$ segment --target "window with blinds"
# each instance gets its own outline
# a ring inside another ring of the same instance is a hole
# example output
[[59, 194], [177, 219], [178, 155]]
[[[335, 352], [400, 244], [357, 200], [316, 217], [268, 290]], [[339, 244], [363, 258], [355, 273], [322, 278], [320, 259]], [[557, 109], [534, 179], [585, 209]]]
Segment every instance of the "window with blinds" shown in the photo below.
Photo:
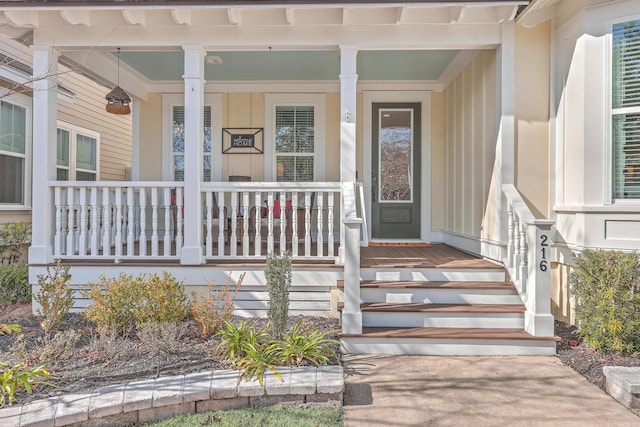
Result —
[[57, 148], [56, 153], [57, 175], [57, 180], [64, 181], [96, 181], [98, 178], [98, 166], [99, 134], [90, 130], [78, 127], [74, 125], [60, 122], [59, 121], [57, 131]]
[[0, 204], [24, 204], [25, 171], [26, 151], [26, 129], [27, 111], [24, 107], [10, 103], [11, 102], [0, 101]]
[[[184, 157], [184, 132], [185, 128], [184, 121], [184, 106], [174, 106], [172, 113], [172, 165], [174, 181], [184, 181], [184, 172], [185, 168]], [[204, 106], [204, 113], [203, 127], [204, 135], [202, 148], [203, 154], [203, 181], [211, 181], [212, 165], [211, 148], [212, 144], [211, 135], [211, 125], [212, 121], [211, 114], [211, 106]]]
[[612, 120], [613, 164], [613, 198], [618, 199], [640, 199], [640, 20], [613, 25], [612, 74]]
[[315, 114], [313, 106], [276, 106], [275, 124], [276, 168], [277, 181], [290, 182], [312, 182], [314, 178], [314, 164], [315, 142], [314, 136]]

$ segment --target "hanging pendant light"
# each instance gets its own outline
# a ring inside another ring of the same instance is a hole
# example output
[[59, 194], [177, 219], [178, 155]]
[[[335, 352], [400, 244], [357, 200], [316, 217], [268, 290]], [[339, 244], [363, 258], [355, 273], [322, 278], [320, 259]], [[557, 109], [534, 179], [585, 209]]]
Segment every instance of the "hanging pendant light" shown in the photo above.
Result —
[[131, 103], [131, 99], [127, 93], [123, 89], [119, 87], [119, 79], [120, 57], [120, 48], [118, 48], [117, 57], [118, 57], [117, 78], [117, 86], [105, 96], [108, 102], [106, 106], [106, 111], [113, 114], [118, 114], [123, 115], [130, 114], [131, 110], [129, 104]]

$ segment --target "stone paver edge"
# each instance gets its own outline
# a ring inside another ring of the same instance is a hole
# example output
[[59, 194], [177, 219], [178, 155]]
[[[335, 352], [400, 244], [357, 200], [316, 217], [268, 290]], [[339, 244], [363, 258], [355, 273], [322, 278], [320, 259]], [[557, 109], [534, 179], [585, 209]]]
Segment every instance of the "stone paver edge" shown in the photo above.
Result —
[[[15, 405], [0, 409], [0, 417], [3, 427], [23, 427], [38, 425], [55, 427], [112, 416], [121, 416], [136, 411], [175, 406], [197, 401], [203, 401], [233, 399], [247, 395], [258, 398], [275, 395], [300, 396], [312, 402], [322, 401], [316, 397], [328, 396], [338, 405], [342, 405], [341, 397], [344, 391], [344, 379], [342, 366], [307, 366], [303, 367], [280, 367], [286, 374], [287, 382], [297, 384], [295, 387], [284, 386], [265, 375], [262, 387], [257, 381], [237, 381], [241, 372], [233, 370], [208, 371], [102, 387], [91, 390], [34, 401], [21, 405]], [[33, 410], [41, 407], [47, 410]], [[338, 402], [336, 396], [340, 397]]]

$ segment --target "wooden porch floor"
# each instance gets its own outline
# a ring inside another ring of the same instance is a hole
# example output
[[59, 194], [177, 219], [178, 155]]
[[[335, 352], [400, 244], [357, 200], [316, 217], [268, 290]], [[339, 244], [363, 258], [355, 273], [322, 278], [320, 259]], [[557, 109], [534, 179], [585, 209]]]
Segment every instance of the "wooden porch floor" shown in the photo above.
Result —
[[[459, 250], [444, 244], [435, 244], [428, 246], [379, 246], [361, 247], [361, 268], [478, 268], [489, 269], [502, 269], [502, 265]], [[264, 260], [259, 258], [230, 258], [208, 259], [204, 266], [233, 265], [238, 266], [245, 265], [249, 266], [264, 265]], [[153, 260], [124, 258], [119, 263], [123, 265], [149, 266], [158, 265], [180, 265], [179, 259], [161, 259]], [[62, 257], [62, 261], [72, 265], [90, 265], [113, 264], [113, 259], [80, 259], [66, 258]], [[323, 264], [322, 265], [339, 267], [331, 260], [294, 260], [293, 264], [298, 266]], [[261, 254], [267, 254], [266, 242], [262, 243]], [[317, 245], [312, 243], [312, 256], [317, 255]], [[225, 246], [225, 255], [230, 256], [230, 247], [228, 242]], [[242, 244], [237, 244], [237, 252], [240, 257], [242, 253]], [[302, 243], [299, 248], [299, 254], [304, 254], [304, 246]], [[334, 254], [338, 255], [339, 245], [334, 246]], [[327, 254], [327, 244], [325, 243], [323, 253]], [[277, 244], [274, 249], [279, 253], [279, 248]], [[252, 254], [254, 249], [252, 244], [251, 249]], [[291, 249], [289, 244], [287, 249]]]

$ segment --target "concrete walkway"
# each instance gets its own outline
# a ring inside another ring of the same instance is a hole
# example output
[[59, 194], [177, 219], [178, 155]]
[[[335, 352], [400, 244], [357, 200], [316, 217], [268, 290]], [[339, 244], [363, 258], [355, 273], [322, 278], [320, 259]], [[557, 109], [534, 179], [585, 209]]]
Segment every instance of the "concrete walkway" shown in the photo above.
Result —
[[585, 426], [640, 426], [640, 418], [553, 356], [545, 357], [531, 356], [513, 357], [454, 357], [353, 355], [344, 357], [345, 383], [344, 413], [346, 427], [367, 426]]

